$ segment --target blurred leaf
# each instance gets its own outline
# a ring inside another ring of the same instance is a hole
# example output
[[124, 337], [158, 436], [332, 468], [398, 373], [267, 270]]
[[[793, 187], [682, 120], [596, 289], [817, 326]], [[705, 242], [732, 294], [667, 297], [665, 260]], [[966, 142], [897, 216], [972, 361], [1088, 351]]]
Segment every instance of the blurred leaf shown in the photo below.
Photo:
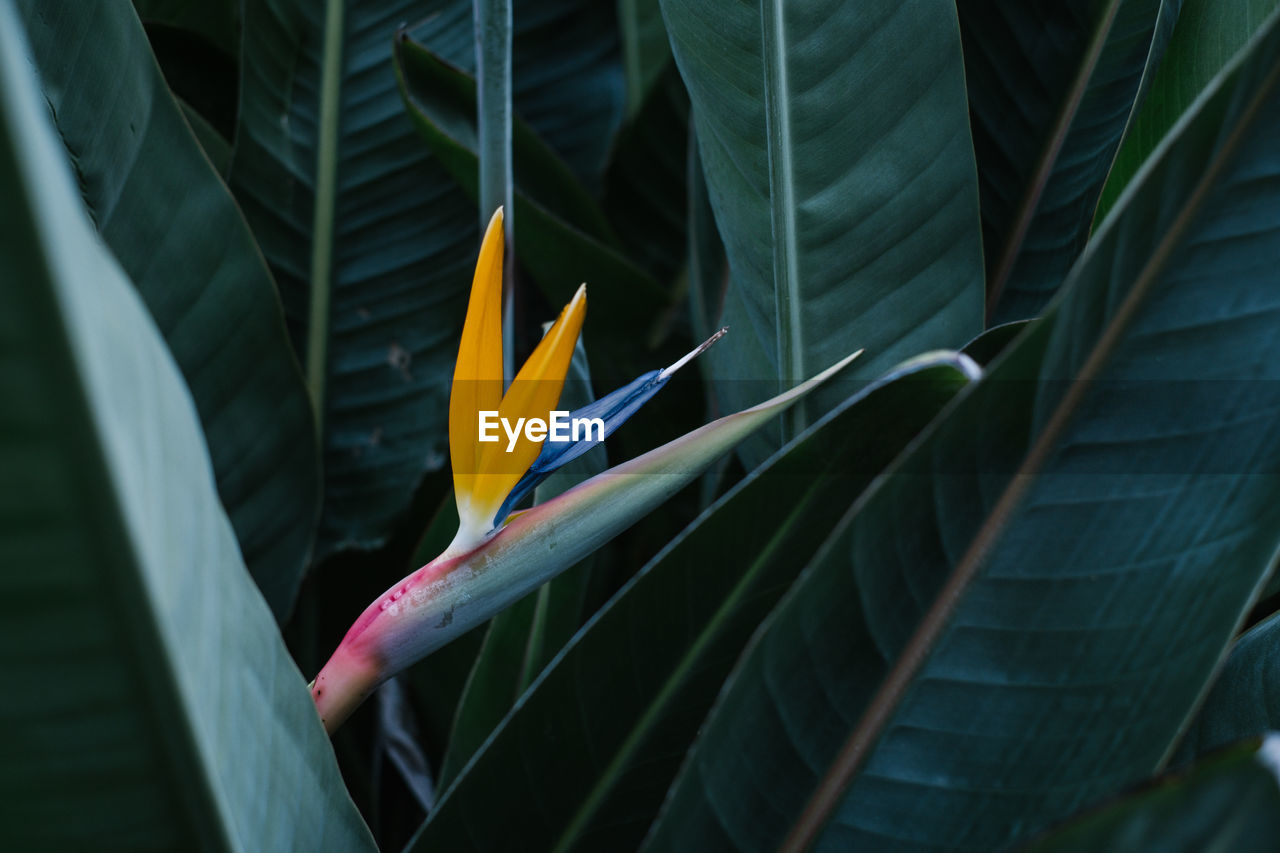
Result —
[[238, 58], [240, 51], [241, 3], [237, 0], [131, 0], [138, 16], [146, 24], [154, 23], [185, 30], [197, 35], [230, 57]]
[[22, 285], [0, 287], [0, 466], [8, 483], [0, 493], [0, 643], [5, 652], [5, 697], [0, 712], [0, 847], [9, 850], [284, 850], [374, 850], [372, 840], [343, 785], [307, 690], [245, 568], [217, 494], [194, 403], [151, 317], [89, 222], [29, 61], [13, 4], [0, 4], [0, 268]]
[[[568, 302], [580, 281], [589, 281], [593, 321], [584, 327], [587, 344], [600, 361], [621, 364], [608, 375], [631, 378], [636, 342], [618, 331], [634, 326], [637, 318], [656, 316], [665, 299], [655, 279], [623, 257], [617, 249], [616, 237], [595, 202], [535, 131], [517, 118], [513, 130], [516, 188], [516, 252], [554, 305]], [[474, 78], [404, 37], [396, 42], [395, 59], [410, 117], [439, 160], [473, 199], [478, 195]]]
[[220, 177], [226, 176], [229, 172], [232, 153], [230, 144], [227, 139], [190, 105], [180, 99], [176, 99], [184, 117], [204, 153]]
[[1236, 641], [1208, 696], [1192, 720], [1179, 745], [1174, 761], [1176, 765], [1187, 764], [1212, 750], [1244, 738], [1257, 736], [1280, 727], [1280, 614], [1276, 614], [1255, 626]]
[[1205, 759], [1184, 775], [1161, 778], [1133, 794], [1068, 823], [1026, 847], [1027, 853], [1123, 853], [1142, 849], [1167, 853], [1198, 853], [1215, 849], [1235, 853], [1266, 853], [1275, 850], [1280, 828], [1280, 737], [1271, 735], [1264, 739], [1247, 742]]
[[[612, 3], [595, 0], [514, 0], [515, 33], [513, 51], [515, 110], [551, 145], [592, 193], [598, 192], [614, 139], [625, 113], [626, 91], [616, 13]], [[427, 40], [425, 44], [449, 58], [445, 46]], [[464, 71], [472, 67], [462, 63]]]
[[1280, 148], [1280, 26], [1273, 26], [1185, 123], [1072, 272], [1057, 301], [855, 506], [778, 608], [734, 672], [672, 792], [646, 849], [819, 850], [892, 845], [920, 850], [1001, 848], [1151, 774], [1166, 755], [1262, 585], [1280, 531], [1280, 334], [1280, 292], [1272, 285], [1280, 243]]
[[146, 34], [168, 87], [176, 98], [187, 103], [227, 140], [235, 135], [239, 78], [239, 69], [234, 56], [220, 51], [190, 31], [166, 25], [149, 22], [146, 26]]
[[958, 4], [981, 193], [989, 324], [1038, 316], [1063, 280], [1087, 241], [1094, 211], [1115, 152], [1174, 28], [1181, 0], [963, 0]]
[[[734, 379], [719, 388], [729, 411], [796, 382], [846, 352], [865, 346], [867, 354], [856, 370], [862, 379], [878, 376], [902, 360], [932, 347], [957, 347], [981, 330], [983, 283], [977, 188], [964, 89], [964, 71], [954, 10], [951, 3], [845, 0], [818, 5], [716, 0], [696, 4], [667, 0], [662, 6], [676, 59], [688, 90], [711, 201], [729, 258], [730, 276], [722, 322], [734, 332], [708, 356], [714, 375]], [[774, 431], [745, 444], [739, 451], [751, 468], [839, 400], [833, 393], [820, 393], [787, 416], [781, 437]]]
[[[634, 850], [724, 676], [754, 628], [846, 506], [966, 381], [966, 365], [950, 354], [924, 358], [857, 395], [731, 491], [655, 558], [597, 615], [523, 697], [495, 735], [444, 798], [411, 848], [419, 850], [563, 849]], [[504, 820], [493, 821], [490, 808], [496, 797], [504, 803]]]
[[697, 144], [695, 125], [689, 124], [686, 157], [688, 283], [689, 308], [695, 339], [704, 340], [721, 326], [720, 319], [723, 313], [724, 295], [728, 281], [728, 271], [724, 245], [716, 226]]
[[995, 326], [985, 331], [963, 347], [962, 351], [983, 367], [990, 365], [1030, 324], [1031, 320], [1020, 320]]
[[[449, 387], [478, 241], [476, 218], [448, 175], [423, 151], [402, 111], [391, 59], [392, 34], [405, 19], [422, 14], [422, 3], [402, 0], [378, 4], [315, 3], [298, 0], [245, 0], [242, 90], [231, 184], [275, 273], [296, 349], [301, 353], [320, 417], [324, 451], [325, 499], [317, 557], [343, 547], [376, 548], [401, 517], [422, 477], [447, 465], [446, 415]], [[452, 2], [430, 20], [442, 32], [462, 31], [470, 47], [470, 3]]]
[[1280, 3], [1275, 0], [1182, 0], [1182, 7], [1163, 61], [1153, 75], [1146, 98], [1133, 120], [1113, 163], [1094, 218], [1095, 225], [1100, 224], [1153, 151], [1206, 87], [1237, 52], [1253, 39]]
[[642, 108], [621, 130], [605, 181], [604, 208], [627, 253], [665, 285], [672, 281], [685, 260], [687, 232], [686, 226], [687, 208], [686, 194], [689, 102], [674, 62], [669, 64], [654, 83]]
[[[551, 658], [569, 641], [581, 623], [583, 602], [594, 556], [590, 556], [568, 571], [547, 582], [492, 619], [456, 710], [447, 751], [438, 776], [440, 790], [446, 790], [467, 762]], [[534, 504], [541, 504], [608, 468], [603, 443], [562, 467], [535, 489]], [[594, 400], [586, 354], [579, 339], [558, 407], [564, 410], [576, 410]]]
[[232, 198], [197, 144], [150, 56], [146, 38], [127, 0], [52, 5], [36, 0], [20, 0], [18, 8], [25, 19], [44, 94], [62, 140], [72, 157], [79, 187], [94, 224], [136, 286], [192, 389], [213, 461], [220, 497], [232, 520], [245, 560], [278, 619], [289, 614], [311, 545], [320, 497], [313, 418], [299, 370], [290, 350], [271, 276]]
[[671, 48], [661, 13], [659, 0], [617, 0], [617, 16], [621, 36], [627, 94], [628, 115], [635, 116], [649, 97], [653, 86], [657, 84], [671, 58]]

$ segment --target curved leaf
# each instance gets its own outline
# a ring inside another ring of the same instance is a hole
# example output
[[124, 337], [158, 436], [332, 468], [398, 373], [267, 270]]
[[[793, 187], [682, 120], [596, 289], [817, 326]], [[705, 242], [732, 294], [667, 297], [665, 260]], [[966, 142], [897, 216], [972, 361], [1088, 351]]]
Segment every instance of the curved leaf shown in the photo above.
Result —
[[1174, 763], [1185, 764], [1212, 750], [1244, 738], [1257, 736], [1280, 727], [1280, 614], [1276, 614], [1252, 628], [1235, 643], [1205, 702], [1198, 710], [1180, 744]]
[[1167, 853], [1198, 853], [1209, 850], [1229, 850], [1235, 853], [1263, 853], [1274, 850], [1280, 827], [1280, 736], [1270, 735], [1264, 739], [1246, 742], [1202, 761], [1184, 775], [1156, 780], [1141, 791], [1072, 821], [1025, 848], [1028, 853], [1120, 853], [1137, 850], [1158, 850]]
[[193, 400], [153, 321], [121, 270], [93, 232], [34, 78], [12, 3], [0, 3], [0, 266], [7, 280], [0, 294], [0, 465], [9, 484], [0, 495], [0, 645], [5, 651], [5, 692], [0, 729], [1, 845], [23, 850], [374, 849], [372, 839], [347, 794], [303, 682], [242, 562], [230, 524], [221, 509]]
[[1180, 126], [1073, 271], [1058, 300], [855, 507], [772, 617], [732, 676], [668, 800], [647, 849], [825, 850], [894, 845], [923, 849], [998, 849], [1152, 773], [1168, 752], [1266, 576], [1280, 528], [1280, 442], [1274, 424], [1280, 405], [1280, 296], [1274, 285], [1274, 259], [1280, 255], [1280, 149], [1280, 27], [1273, 27]]
[[[735, 332], [709, 356], [715, 375], [743, 382], [726, 382], [721, 390], [727, 409], [736, 410], [779, 387], [788, 387], [843, 353], [863, 346], [868, 355], [857, 371], [863, 379], [878, 376], [902, 360], [930, 348], [959, 346], [982, 329], [982, 268], [977, 187], [964, 90], [964, 71], [953, 3], [936, 0], [838, 0], [819, 4], [726, 0], [698, 3], [666, 1], [662, 5], [676, 60], [688, 90], [711, 201], [729, 259], [730, 279], [722, 322]], [[740, 453], [753, 466], [839, 400], [828, 392], [795, 409], [778, 433], [745, 444]]]
[[998, 325], [990, 328], [963, 346], [962, 351], [982, 366], [987, 368], [1030, 324], [1031, 320], [1021, 320]]
[[1162, 56], [1178, 15], [1181, 0], [999, 0], [967, 0], [958, 4], [981, 195], [988, 282], [988, 322], [999, 323], [1035, 316], [1043, 309], [1086, 244], [1096, 203], [1120, 140]]
[[1182, 0], [1182, 7], [1164, 59], [1152, 78], [1146, 98], [1133, 120], [1118, 151], [1098, 204], [1094, 222], [1100, 224], [1149, 156], [1205, 88], [1231, 59], [1253, 38], [1280, 3], [1275, 0]]
[[56, 5], [20, 0], [43, 90], [60, 135], [75, 165], [78, 183], [93, 222], [138, 289], [192, 389], [215, 468], [220, 495], [235, 528], [244, 558], [277, 617], [289, 613], [310, 550], [320, 498], [313, 419], [300, 373], [289, 346], [271, 276], [230, 194], [200, 149], [151, 58], [146, 38], [127, 0]]
[[[658, 555], [583, 629], [526, 694], [443, 799], [413, 844], [415, 850], [565, 849], [632, 850], [641, 837], [723, 677], [746, 640], [842, 510], [971, 376], [972, 363], [951, 353], [922, 358], [855, 395], [728, 493]], [[485, 815], [497, 796], [506, 804], [502, 822]]]

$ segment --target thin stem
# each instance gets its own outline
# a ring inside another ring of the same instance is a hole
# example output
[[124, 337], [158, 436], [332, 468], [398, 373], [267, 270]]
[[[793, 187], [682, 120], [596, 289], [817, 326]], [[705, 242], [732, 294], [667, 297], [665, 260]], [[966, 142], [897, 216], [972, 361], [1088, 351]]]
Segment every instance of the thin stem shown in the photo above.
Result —
[[511, 138], [512, 112], [512, 86], [511, 59], [513, 22], [511, 0], [474, 0], [473, 7], [476, 45], [480, 223], [482, 232], [493, 212], [499, 205], [505, 209], [504, 232], [506, 247], [503, 271], [503, 297], [504, 387], [510, 384], [514, 376], [514, 308], [513, 291], [515, 210], [513, 200], [513, 172]]
[[343, 0], [327, 0], [322, 61], [322, 69], [309, 289], [310, 299], [306, 362], [306, 375], [315, 409], [317, 432], [323, 438], [327, 373], [327, 347], [329, 332], [333, 245], [333, 233], [336, 193], [344, 4]]

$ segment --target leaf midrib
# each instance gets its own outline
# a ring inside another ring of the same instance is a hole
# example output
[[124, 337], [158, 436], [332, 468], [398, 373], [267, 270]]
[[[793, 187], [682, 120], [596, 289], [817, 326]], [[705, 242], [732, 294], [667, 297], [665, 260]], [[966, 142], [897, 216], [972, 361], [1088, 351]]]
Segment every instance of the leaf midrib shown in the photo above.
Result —
[[312, 395], [318, 437], [322, 440], [325, 432], [325, 405], [327, 374], [327, 349], [329, 335], [335, 212], [336, 207], [344, 10], [344, 0], [326, 0], [321, 69], [320, 111], [317, 134], [316, 174], [309, 290], [309, 313], [306, 367], [307, 383]]
[[[814, 790], [788, 836], [779, 847], [780, 853], [800, 853], [812, 847], [851, 781], [869, 755], [981, 567], [996, 546], [1021, 501], [1048, 460], [1056, 441], [1066, 428], [1093, 380], [1101, 371], [1216, 182], [1280, 79], [1279, 63], [1267, 75], [1222, 146], [1218, 149], [1160, 243], [1135, 279], [1133, 285], [1026, 456], [933, 603], [828, 770]], [[1154, 154], [1148, 167], [1159, 162]]]
[[[775, 331], [779, 370], [779, 392], [804, 380], [805, 374], [799, 281], [799, 252], [795, 208], [794, 157], [790, 109], [784, 0], [764, 0], [761, 9], [765, 126], [769, 171], [776, 327]], [[800, 433], [807, 423], [802, 402], [783, 418], [782, 439], [784, 443]]]

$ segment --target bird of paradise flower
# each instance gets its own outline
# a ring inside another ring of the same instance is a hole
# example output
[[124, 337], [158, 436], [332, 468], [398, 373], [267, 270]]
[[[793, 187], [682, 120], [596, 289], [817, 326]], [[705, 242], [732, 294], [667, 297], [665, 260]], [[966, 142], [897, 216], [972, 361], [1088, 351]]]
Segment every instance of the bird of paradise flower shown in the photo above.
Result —
[[479, 440], [480, 412], [493, 412], [513, 422], [521, 418], [547, 420], [560, 395], [586, 311], [585, 285], [581, 286], [503, 393], [502, 383], [501, 281], [504, 249], [501, 208], [488, 224], [478, 259], [451, 390], [448, 435], [460, 529], [447, 550], [384, 592], [359, 616], [310, 687], [326, 730], [332, 733], [382, 682], [511, 604], [597, 549], [696, 477], [722, 454], [861, 355], [860, 349], [811, 379], [754, 407], [721, 418], [630, 461], [611, 468], [547, 502], [515, 514], [511, 510], [545, 477], [605, 438], [665, 385], [674, 373], [723, 335], [724, 329], [670, 367], [651, 371], [574, 413], [573, 417], [600, 418], [604, 431], [576, 441], [536, 441], [522, 433], [510, 448]]

